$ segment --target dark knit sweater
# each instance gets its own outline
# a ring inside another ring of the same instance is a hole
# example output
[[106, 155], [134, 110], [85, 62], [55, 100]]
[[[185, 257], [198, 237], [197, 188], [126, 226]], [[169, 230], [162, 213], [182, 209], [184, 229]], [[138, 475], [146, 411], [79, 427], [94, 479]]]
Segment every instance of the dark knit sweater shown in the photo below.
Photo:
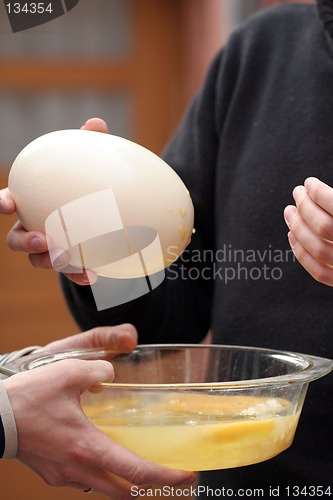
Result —
[[[315, 281], [293, 258], [288, 245], [283, 214], [284, 207], [293, 202], [290, 191], [308, 176], [315, 176], [333, 186], [333, 42], [330, 36], [332, 1], [320, 2], [323, 19], [314, 5], [288, 4], [261, 12], [236, 30], [226, 47], [215, 58], [204, 85], [165, 152], [164, 158], [181, 176], [190, 191], [194, 203], [196, 232], [185, 256], [169, 269], [167, 279], [153, 292], [124, 306], [97, 312], [89, 287], [79, 287], [63, 279], [64, 292], [71, 310], [81, 327], [131, 322], [138, 327], [140, 342], [199, 342], [211, 327], [214, 343], [251, 345], [304, 352], [333, 358], [333, 290]], [[281, 487], [279, 498], [288, 498], [283, 486], [331, 486], [333, 493], [333, 418], [333, 375], [311, 384], [294, 443], [290, 449], [266, 463], [241, 468], [202, 474], [201, 481], [220, 488], [265, 488], [265, 497], [269, 497], [269, 487]]]

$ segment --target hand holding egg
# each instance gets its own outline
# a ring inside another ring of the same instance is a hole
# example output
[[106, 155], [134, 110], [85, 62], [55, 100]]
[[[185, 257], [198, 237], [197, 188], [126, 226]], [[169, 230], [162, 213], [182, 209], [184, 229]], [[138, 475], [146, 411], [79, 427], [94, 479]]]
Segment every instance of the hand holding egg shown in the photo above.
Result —
[[161, 159], [146, 149], [125, 139], [88, 130], [67, 130], [47, 134], [30, 143], [17, 157], [10, 172], [9, 189], [17, 208], [18, 217], [26, 230], [47, 232], [50, 252], [56, 248], [66, 250], [70, 256], [70, 264], [80, 273], [92, 268], [98, 275], [118, 278], [133, 278], [156, 273], [172, 263], [176, 255], [180, 255], [190, 241], [193, 225], [193, 206], [186, 188], [175, 172]]
[[[48, 270], [58, 266], [59, 271], [69, 264], [70, 257], [66, 252], [59, 250], [58, 258], [52, 264], [49, 256], [47, 239], [44, 232], [32, 231], [27, 231], [23, 226], [21, 222], [17, 221], [10, 230], [7, 236], [7, 241], [8, 245], [13, 251], [27, 253], [29, 260], [33, 267], [40, 269]], [[79, 285], [86, 285], [95, 282], [97, 278], [96, 274], [90, 270], [85, 270], [82, 274], [64, 272], [64, 275], [70, 280]], [[8, 188], [0, 190], [0, 210], [2, 214], [13, 214], [17, 210]], [[92, 118], [87, 120], [81, 128], [83, 130], [89, 130], [104, 133], [109, 133], [108, 126], [105, 121], [99, 118]]]

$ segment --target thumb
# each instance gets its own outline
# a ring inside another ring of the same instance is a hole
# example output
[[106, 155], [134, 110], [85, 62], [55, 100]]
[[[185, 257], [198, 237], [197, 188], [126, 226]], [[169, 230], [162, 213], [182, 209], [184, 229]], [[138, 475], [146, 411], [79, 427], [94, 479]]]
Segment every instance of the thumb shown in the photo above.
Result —
[[70, 391], [79, 392], [81, 393], [87, 390], [94, 385], [100, 382], [111, 382], [114, 378], [114, 370], [112, 365], [110, 362], [102, 360], [90, 361], [75, 359], [70, 359], [66, 360], [62, 360], [57, 362], [53, 365], [58, 374], [61, 366], [61, 373], [64, 374], [65, 380], [65, 387]]
[[91, 118], [90, 120], [89, 118], [81, 128], [81, 130], [87, 130], [99, 132], [104, 133], [109, 133], [108, 127], [105, 121], [99, 118]]
[[134, 349], [137, 345], [138, 334], [134, 326], [130, 324], [121, 324], [123, 325], [111, 326], [106, 326], [96, 327], [90, 330], [55, 341], [43, 347], [40, 351], [54, 351], [66, 349], [104, 348], [122, 352], [128, 352]]

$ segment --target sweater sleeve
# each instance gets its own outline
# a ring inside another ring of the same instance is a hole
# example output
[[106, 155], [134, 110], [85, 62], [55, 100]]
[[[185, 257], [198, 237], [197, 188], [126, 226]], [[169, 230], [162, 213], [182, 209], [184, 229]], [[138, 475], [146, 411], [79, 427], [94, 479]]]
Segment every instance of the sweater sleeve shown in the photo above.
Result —
[[[1, 413], [1, 408], [0, 411], [0, 459], [2, 458], [4, 454], [5, 444], [5, 434], [2, 420]], [[2, 363], [1, 362], [4, 356], [4, 354], [2, 353], [0, 353], [0, 367]], [[1, 378], [1, 373], [0, 375], [0, 380]], [[1, 380], [0, 382], [1, 384]]]
[[5, 444], [5, 438], [4, 429], [2, 421], [1, 414], [0, 415], [0, 458], [2, 458], [4, 454]]
[[0, 379], [0, 458], [8, 459], [15, 458], [17, 453], [18, 445], [18, 441], [16, 425], [15, 419], [11, 405], [6, 391], [5, 386]]
[[[1, 380], [2, 377], [0, 372], [0, 458], [15, 458], [18, 447], [18, 439], [15, 419], [11, 405], [6, 391], [5, 386]], [[0, 367], [11, 361], [13, 361], [32, 352], [40, 346], [31, 346], [7, 353], [0, 353]], [[3, 378], [7, 378], [4, 375]]]
[[[216, 126], [215, 105], [216, 79], [220, 65], [221, 53], [213, 62], [205, 83], [187, 112], [179, 128], [164, 153], [164, 159], [181, 177], [191, 194], [195, 211], [195, 233], [190, 244], [181, 257], [166, 270], [166, 275], [162, 284], [147, 294], [125, 304], [97, 312], [90, 287], [81, 287], [60, 276], [63, 292], [71, 312], [82, 330], [99, 325], [113, 325], [124, 322], [129, 322], [135, 325], [138, 330], [140, 343], [163, 342], [196, 342], [201, 340], [210, 328], [213, 291], [213, 279], [208, 278], [211, 273], [214, 232], [214, 183], [218, 141]], [[108, 278], [108, 293], [117, 293], [119, 281]], [[132, 280], [132, 286], [136, 287], [136, 280]]]

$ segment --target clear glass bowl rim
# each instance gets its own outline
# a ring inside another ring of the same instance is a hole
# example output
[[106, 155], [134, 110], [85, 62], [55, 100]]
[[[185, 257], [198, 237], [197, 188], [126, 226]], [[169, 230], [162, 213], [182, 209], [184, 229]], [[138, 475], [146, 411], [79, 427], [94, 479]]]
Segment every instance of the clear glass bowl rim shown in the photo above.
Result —
[[61, 360], [74, 358], [87, 359], [93, 357], [98, 359], [108, 354], [127, 354], [149, 349], [170, 350], [191, 348], [192, 349], [218, 349], [248, 351], [270, 355], [275, 358], [285, 360], [295, 364], [295, 372], [282, 375], [257, 379], [230, 381], [198, 383], [173, 383], [169, 384], [155, 383], [111, 383], [102, 382], [98, 384], [106, 388], [128, 388], [138, 390], [148, 389], [170, 390], [202, 389], [206, 390], [215, 389], [235, 389], [259, 387], [283, 386], [293, 384], [305, 384], [329, 374], [333, 369], [333, 363], [332, 359], [296, 352], [248, 346], [216, 344], [196, 344], [174, 343], [172, 344], [140, 344], [132, 351], [128, 353], [120, 352], [105, 348], [90, 348], [60, 351], [56, 352], [46, 352], [33, 353], [1, 367], [0, 371], [8, 376]]

